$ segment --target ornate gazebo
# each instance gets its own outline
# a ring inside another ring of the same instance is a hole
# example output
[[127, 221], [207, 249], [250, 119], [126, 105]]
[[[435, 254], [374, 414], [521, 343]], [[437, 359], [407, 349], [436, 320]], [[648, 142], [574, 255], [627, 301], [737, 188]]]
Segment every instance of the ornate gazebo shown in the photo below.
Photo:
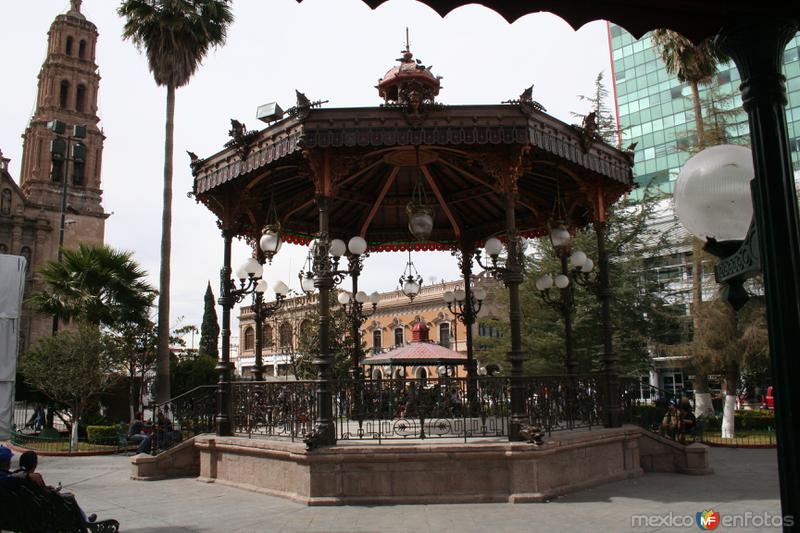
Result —
[[[195, 198], [215, 214], [225, 242], [221, 274], [222, 338], [217, 423], [218, 435], [231, 435], [230, 313], [237, 287], [231, 277], [231, 239], [241, 237], [255, 244], [266, 230], [279, 232], [282, 241], [306, 245], [313, 240], [314, 286], [319, 291], [320, 351], [316, 364], [314, 445], [336, 442], [329, 342], [330, 292], [345, 273], [329, 255], [332, 239], [364, 238], [370, 252], [451, 250], [458, 257], [465, 281], [470, 279], [474, 257], [480, 258], [479, 248], [493, 236], [504, 242], [504, 260], [495, 250], [485, 268], [504, 282], [509, 291], [511, 416], [509, 437], [515, 441], [524, 418], [522, 364], [528, 355], [523, 352], [520, 331], [519, 286], [523, 279], [520, 238], [545, 235], [555, 224], [577, 229], [595, 221], [602, 229], [607, 207], [632, 187], [631, 165], [633, 154], [605, 144], [597, 137], [592, 113], [581, 126], [569, 125], [547, 114], [528, 88], [518, 97], [499, 104], [450, 106], [438, 103], [439, 79], [406, 48], [398, 65], [387, 72], [376, 87], [384, 103], [372, 107], [328, 108], [298, 92], [297, 104], [285, 113], [273, 113], [266, 129], [250, 132], [243, 124], [232, 120], [231, 140], [221, 152], [192, 162]], [[613, 352], [604, 354], [608, 380], [606, 395], [611, 399], [615, 368]], [[477, 378], [471, 354], [466, 366], [470, 379]], [[554, 205], [564, 206], [562, 220], [553, 219]], [[261, 264], [265, 257], [259, 246], [253, 246]]]

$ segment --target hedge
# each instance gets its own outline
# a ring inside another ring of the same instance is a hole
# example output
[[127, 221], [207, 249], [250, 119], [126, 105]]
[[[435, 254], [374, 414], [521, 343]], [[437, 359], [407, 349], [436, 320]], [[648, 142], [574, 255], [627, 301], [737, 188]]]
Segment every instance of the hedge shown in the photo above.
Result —
[[87, 427], [87, 438], [88, 442], [96, 444], [105, 443], [109, 443], [109, 441], [115, 441], [117, 434], [117, 426], [111, 425], [92, 425]]

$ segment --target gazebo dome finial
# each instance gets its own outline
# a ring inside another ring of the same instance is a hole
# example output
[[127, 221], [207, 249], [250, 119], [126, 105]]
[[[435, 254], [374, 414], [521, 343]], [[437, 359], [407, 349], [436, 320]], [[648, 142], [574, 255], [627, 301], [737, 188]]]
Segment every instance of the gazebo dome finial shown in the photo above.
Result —
[[431, 71], [431, 67], [423, 65], [421, 61], [413, 58], [408, 37], [408, 29], [406, 29], [406, 45], [401, 57], [397, 59], [400, 64], [389, 70], [379, 82], [376, 87], [386, 104], [411, 105], [416, 108], [421, 104], [432, 104], [441, 87], [440, 81], [441, 77], [435, 76]]

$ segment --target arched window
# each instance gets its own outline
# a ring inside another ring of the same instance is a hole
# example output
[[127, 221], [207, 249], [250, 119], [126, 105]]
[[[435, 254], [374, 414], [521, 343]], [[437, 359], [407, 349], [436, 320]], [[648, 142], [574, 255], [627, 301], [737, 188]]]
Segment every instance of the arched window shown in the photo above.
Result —
[[311, 320], [303, 320], [300, 325], [299, 333], [303, 338], [308, 339], [313, 333], [313, 326]]
[[379, 369], [374, 369], [372, 372], [372, 379], [376, 380], [380, 380], [383, 378], [383, 374], [381, 370]]
[[280, 344], [281, 348], [287, 348], [291, 350], [293, 346], [292, 327], [290, 323], [286, 322], [281, 324], [279, 331], [280, 340]]
[[382, 335], [381, 330], [377, 329], [373, 331], [373, 352], [377, 353], [381, 350], [382, 346]]
[[415, 378], [423, 381], [423, 384], [426, 379], [427, 379], [428, 375], [427, 371], [424, 367], [420, 367], [416, 369], [415, 374]]
[[62, 80], [60, 84], [59, 103], [60, 108], [65, 109], [67, 108], [69, 100], [69, 93], [70, 85], [68, 81]]
[[264, 347], [269, 347], [273, 346], [274, 340], [274, 335], [272, 326], [268, 324], [264, 324], [262, 331], [262, 341]]
[[81, 60], [85, 58], [86, 50], [86, 41], [82, 39], [79, 43], [79, 47], [78, 56]]
[[66, 55], [70, 56], [72, 55], [73, 43], [73, 38], [72, 36], [68, 36], [66, 40], [66, 42], [65, 51]]
[[2, 192], [0, 196], [0, 214], [5, 215], [9, 215], [11, 212], [11, 206], [12, 194], [10, 189], [6, 188]]
[[439, 345], [449, 348], [450, 346], [450, 323], [441, 323], [439, 326]]
[[244, 334], [244, 351], [250, 351], [254, 349], [254, 331], [252, 327], [246, 327]]
[[76, 111], [81, 112], [85, 111], [86, 105], [86, 86], [83, 84], [79, 84], [76, 89], [76, 105], [75, 107]]
[[394, 329], [394, 345], [397, 346], [402, 346], [404, 343], [404, 332], [403, 328], [399, 327]]
[[28, 246], [24, 246], [21, 248], [20, 255], [22, 255], [26, 260], [26, 269], [30, 270], [31, 256], [31, 250]]

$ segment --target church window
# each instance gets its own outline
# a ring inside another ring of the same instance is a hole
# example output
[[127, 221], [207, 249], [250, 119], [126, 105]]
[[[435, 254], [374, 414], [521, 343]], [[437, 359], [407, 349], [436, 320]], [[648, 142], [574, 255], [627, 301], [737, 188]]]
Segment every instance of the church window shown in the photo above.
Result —
[[404, 329], [399, 327], [394, 329], [394, 344], [397, 346], [402, 346], [404, 343]]
[[279, 328], [280, 344], [281, 348], [287, 348], [291, 350], [293, 345], [292, 338], [292, 326], [288, 322], [284, 322]]
[[60, 86], [59, 107], [63, 109], [67, 109], [69, 98], [69, 93], [70, 85], [68, 81], [62, 79]]
[[271, 347], [273, 344], [273, 330], [272, 326], [268, 324], [264, 324], [262, 331], [262, 341], [265, 347]]
[[52, 163], [51, 180], [56, 183], [60, 183], [63, 174], [64, 164], [64, 160], [53, 160]]
[[244, 350], [249, 351], [254, 349], [254, 332], [253, 328], [249, 327], [245, 329], [244, 336]]
[[66, 47], [65, 49], [66, 55], [71, 56], [72, 54], [73, 42], [73, 38], [72, 36], [68, 36], [66, 40]]
[[449, 348], [450, 346], [450, 323], [443, 323], [439, 325], [439, 334], [440, 340], [439, 345]]
[[31, 255], [31, 250], [28, 246], [23, 246], [20, 251], [20, 255], [22, 255], [26, 260], [26, 269], [30, 269]]
[[79, 43], [79, 49], [78, 56], [81, 60], [85, 58], [86, 50], [86, 41], [82, 39]]
[[5, 215], [9, 215], [11, 212], [11, 206], [12, 194], [10, 189], [7, 188], [2, 191], [0, 199], [0, 214]]
[[78, 84], [76, 91], [76, 111], [81, 112], [85, 111], [86, 103], [86, 86], [83, 84]]

